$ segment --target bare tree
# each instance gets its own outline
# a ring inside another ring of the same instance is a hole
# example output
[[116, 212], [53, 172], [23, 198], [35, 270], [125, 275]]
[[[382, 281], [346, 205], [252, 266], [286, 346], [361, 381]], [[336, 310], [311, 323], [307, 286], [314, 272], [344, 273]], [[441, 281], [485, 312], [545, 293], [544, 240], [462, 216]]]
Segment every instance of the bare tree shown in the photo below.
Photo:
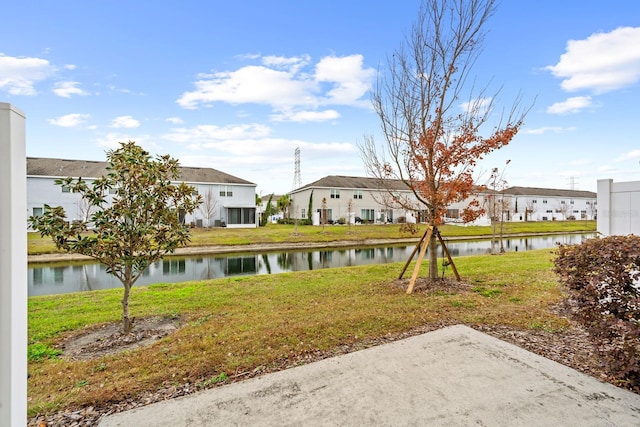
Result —
[[211, 188], [209, 188], [202, 198], [202, 203], [199, 205], [198, 210], [206, 218], [208, 227], [211, 227], [211, 219], [215, 214], [218, 207], [218, 200]]
[[509, 216], [511, 205], [510, 201], [505, 196], [504, 191], [507, 187], [507, 182], [504, 176], [507, 166], [511, 160], [507, 160], [505, 166], [501, 171], [499, 168], [493, 168], [487, 185], [489, 193], [488, 198], [488, 213], [491, 221], [492, 231], [492, 253], [495, 253], [495, 244], [499, 241], [500, 253], [505, 253], [503, 241], [503, 236], [505, 221]]
[[587, 206], [587, 212], [591, 220], [596, 219], [597, 215], [597, 205], [595, 201], [588, 201], [586, 202]]
[[[498, 91], [490, 93], [487, 86], [478, 90], [469, 77], [484, 38], [484, 28], [495, 9], [496, 0], [423, 0], [416, 21], [401, 47], [387, 58], [388, 68], [380, 73], [372, 97], [373, 106], [381, 121], [384, 144], [377, 144], [372, 136], [366, 136], [360, 148], [368, 175], [380, 179], [383, 183], [397, 178], [406, 184], [426, 212], [426, 220], [430, 226], [437, 227], [440, 223], [448, 205], [465, 200], [476, 192], [473, 171], [477, 162], [489, 153], [508, 144], [521, 127], [527, 111], [519, 111], [519, 100], [485, 133], [485, 126], [495, 109]], [[432, 234], [430, 245], [429, 278], [437, 279], [436, 233]], [[463, 212], [462, 219], [469, 222], [482, 213], [480, 204], [475, 198]]]
[[348, 225], [349, 229], [349, 232], [351, 232], [351, 228], [352, 226], [354, 209], [353, 200], [351, 199], [350, 198], [347, 204], [347, 217], [346, 221]]
[[526, 204], [525, 209], [525, 221], [527, 221], [531, 220], [532, 215], [536, 212], [537, 208], [536, 204], [533, 199], [529, 199]]
[[570, 205], [569, 205], [563, 200], [558, 203], [555, 212], [561, 214], [563, 220], [567, 220], [567, 215], [570, 211]]
[[83, 198], [78, 202], [78, 210], [79, 220], [83, 222], [89, 222], [89, 219], [95, 210], [95, 206], [91, 205], [87, 199]]
[[322, 225], [322, 232], [324, 233], [328, 218], [328, 214], [327, 203], [326, 197], [323, 197], [321, 204], [320, 221]]

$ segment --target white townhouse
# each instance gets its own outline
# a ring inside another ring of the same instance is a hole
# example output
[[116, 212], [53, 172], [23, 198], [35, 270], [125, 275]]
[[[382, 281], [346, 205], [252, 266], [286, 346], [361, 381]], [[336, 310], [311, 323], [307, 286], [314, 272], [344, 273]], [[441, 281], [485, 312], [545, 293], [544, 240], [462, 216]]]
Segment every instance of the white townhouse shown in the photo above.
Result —
[[[330, 222], [348, 222], [349, 214], [352, 218], [351, 223], [358, 218], [364, 222], [376, 222], [381, 223], [397, 221], [399, 217], [406, 217], [408, 214], [405, 209], [395, 206], [388, 191], [382, 190], [378, 179], [347, 176], [339, 176], [331, 175], [289, 192], [292, 202], [292, 217], [301, 219], [312, 218], [315, 225], [320, 224], [320, 216], [322, 209], [322, 199], [326, 200], [326, 220]], [[389, 180], [387, 185], [400, 197], [411, 198], [415, 200], [413, 193], [401, 180]]]
[[[345, 176], [327, 176], [319, 180], [289, 192], [292, 199], [293, 217], [304, 219], [308, 218], [310, 209], [314, 224], [319, 224], [323, 197], [326, 201], [326, 219], [330, 222], [347, 222], [350, 210], [352, 219], [359, 218], [364, 222], [383, 223], [403, 221], [412, 222], [424, 222], [424, 212], [411, 190], [401, 180], [388, 180], [384, 186], [391, 189], [395, 197], [408, 201], [408, 205], [415, 206], [415, 210], [406, 210], [393, 202], [393, 198], [377, 178], [369, 178]], [[532, 221], [582, 219], [596, 219], [596, 193], [587, 191], [522, 187], [511, 187], [493, 196], [491, 190], [484, 190], [466, 200], [448, 206], [444, 219], [446, 223], [462, 224], [461, 216], [464, 209], [475, 198], [487, 212], [475, 220], [471, 225], [491, 225], [491, 216], [498, 220], [511, 221]], [[495, 200], [502, 211], [500, 215], [496, 215], [496, 205], [491, 205]]]
[[541, 221], [564, 220], [593, 220], [597, 218], [597, 193], [589, 191], [514, 186], [506, 189], [501, 193], [505, 201], [505, 221]]
[[[425, 222], [425, 212], [413, 193], [405, 183], [400, 180], [387, 180], [383, 187], [377, 178], [345, 176], [327, 176], [319, 180], [294, 190], [289, 193], [292, 199], [293, 217], [304, 219], [309, 217], [309, 208], [314, 224], [319, 224], [322, 207], [322, 199], [326, 200], [326, 219], [330, 222], [348, 222], [349, 214], [353, 220], [374, 223]], [[447, 210], [445, 222], [458, 222], [462, 211], [469, 201], [451, 204]], [[403, 200], [403, 206], [413, 206], [415, 209], [405, 209], [395, 202], [393, 198]], [[473, 224], [484, 224], [488, 220], [484, 217], [479, 219]], [[483, 196], [479, 194], [478, 198], [482, 204]]]
[[[221, 226], [232, 228], [257, 228], [255, 200], [256, 184], [212, 168], [187, 167], [180, 166], [181, 180], [195, 188], [196, 192], [202, 196], [203, 202], [194, 213], [183, 218], [184, 223], [198, 227]], [[55, 185], [55, 180], [67, 177], [81, 178], [88, 182], [106, 174], [107, 162], [94, 161], [27, 157], [27, 216], [43, 214], [44, 204], [52, 206], [62, 206], [69, 220], [80, 219], [87, 217], [86, 207], [79, 194], [70, 192], [68, 187]]]

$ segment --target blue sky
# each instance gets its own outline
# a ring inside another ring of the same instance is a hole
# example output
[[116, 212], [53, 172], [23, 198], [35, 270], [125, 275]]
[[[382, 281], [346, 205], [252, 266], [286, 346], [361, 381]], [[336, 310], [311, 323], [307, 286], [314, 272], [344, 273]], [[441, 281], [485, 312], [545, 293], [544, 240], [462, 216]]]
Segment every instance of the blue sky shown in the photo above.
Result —
[[[238, 0], [233, 2], [211, 1], [11, 1], [2, 7], [3, 23], [0, 27], [0, 102], [9, 102], [27, 114], [27, 156], [103, 160], [107, 149], [116, 148], [118, 141], [134, 140], [154, 154], [170, 154], [184, 165], [216, 168], [258, 184], [259, 194], [290, 192], [294, 181], [294, 149], [300, 147], [302, 184], [309, 183], [327, 175], [366, 175], [357, 145], [368, 134], [381, 139], [379, 118], [372, 110], [368, 91], [387, 55], [397, 48], [417, 15], [419, 0], [387, 1], [350, 1]], [[509, 185], [596, 190], [597, 179], [640, 180], [640, 3], [636, 0], [503, 0], [486, 28], [489, 32], [473, 73], [479, 81], [502, 87], [498, 105], [508, 107], [519, 92], [526, 104], [536, 101], [525, 120], [525, 125], [510, 145], [489, 156], [475, 169], [480, 180], [487, 178], [487, 171], [511, 161], [504, 174]]]

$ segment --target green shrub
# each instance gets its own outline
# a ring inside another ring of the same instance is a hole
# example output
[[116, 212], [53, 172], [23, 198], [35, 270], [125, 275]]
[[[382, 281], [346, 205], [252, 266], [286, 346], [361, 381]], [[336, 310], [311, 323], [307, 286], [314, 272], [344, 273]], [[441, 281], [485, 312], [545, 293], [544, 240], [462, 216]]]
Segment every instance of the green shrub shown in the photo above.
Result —
[[636, 391], [640, 389], [640, 236], [614, 236], [598, 239], [591, 239], [579, 245], [560, 245], [558, 255], [555, 261], [555, 270], [565, 285], [567, 294], [566, 303], [577, 321], [584, 326], [594, 341], [610, 374], [624, 386]]
[[61, 351], [50, 347], [48, 345], [41, 343], [34, 343], [36, 344], [29, 345], [27, 349], [27, 357], [29, 361], [40, 361], [46, 359], [55, 358], [62, 353]]

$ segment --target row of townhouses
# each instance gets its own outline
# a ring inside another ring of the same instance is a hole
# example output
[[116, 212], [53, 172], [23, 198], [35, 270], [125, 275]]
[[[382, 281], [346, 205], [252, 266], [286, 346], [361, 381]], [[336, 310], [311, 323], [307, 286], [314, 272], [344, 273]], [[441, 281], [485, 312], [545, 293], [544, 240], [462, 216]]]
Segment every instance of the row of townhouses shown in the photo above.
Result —
[[[415, 202], [416, 209], [408, 210], [394, 204], [388, 192], [381, 189], [378, 180], [371, 178], [331, 175], [287, 193], [290, 197], [289, 217], [301, 219], [312, 218], [314, 224], [320, 224], [321, 220], [332, 222], [370, 222], [374, 223], [419, 222], [424, 221], [424, 212], [418, 208], [419, 204]], [[269, 197], [262, 197], [262, 204], [256, 205], [256, 184], [212, 168], [181, 167], [181, 180], [194, 187], [203, 199], [202, 205], [194, 213], [183, 218], [184, 222], [199, 227], [219, 226], [234, 227], [257, 227]], [[597, 217], [596, 193], [585, 191], [523, 187], [511, 187], [495, 195], [488, 191], [480, 192], [475, 196], [487, 213], [476, 220], [475, 225], [490, 225], [492, 218], [508, 221], [543, 221], [577, 219], [593, 219]], [[87, 218], [86, 207], [79, 194], [71, 193], [69, 189], [55, 184], [55, 180], [66, 177], [81, 177], [88, 182], [106, 173], [107, 162], [28, 157], [27, 162], [27, 190], [28, 216], [42, 214], [45, 204], [63, 207], [70, 221]], [[410, 189], [402, 181], [391, 181], [386, 184], [398, 197], [408, 200], [415, 199]], [[461, 212], [469, 201], [464, 201], [447, 207], [446, 222], [461, 223]], [[271, 203], [278, 202], [275, 196]]]
[[[358, 218], [363, 221], [380, 223], [384, 222], [413, 221], [422, 222], [425, 214], [418, 208], [419, 204], [410, 189], [401, 181], [394, 181], [386, 185], [400, 199], [412, 201], [416, 209], [408, 211], [393, 203], [388, 191], [381, 191], [378, 179], [346, 176], [327, 176], [317, 181], [294, 190], [290, 194], [292, 202], [292, 218], [308, 218], [309, 200], [316, 224], [319, 219], [323, 198], [326, 206], [324, 216], [328, 221], [338, 221]], [[519, 187], [510, 187], [496, 194], [487, 190], [481, 191], [475, 196], [486, 213], [475, 221], [474, 225], [483, 225], [490, 224], [492, 219], [508, 221], [544, 221], [578, 219], [595, 219], [597, 215], [597, 193], [588, 191]], [[460, 223], [462, 210], [469, 204], [469, 200], [448, 206], [445, 222]]]

